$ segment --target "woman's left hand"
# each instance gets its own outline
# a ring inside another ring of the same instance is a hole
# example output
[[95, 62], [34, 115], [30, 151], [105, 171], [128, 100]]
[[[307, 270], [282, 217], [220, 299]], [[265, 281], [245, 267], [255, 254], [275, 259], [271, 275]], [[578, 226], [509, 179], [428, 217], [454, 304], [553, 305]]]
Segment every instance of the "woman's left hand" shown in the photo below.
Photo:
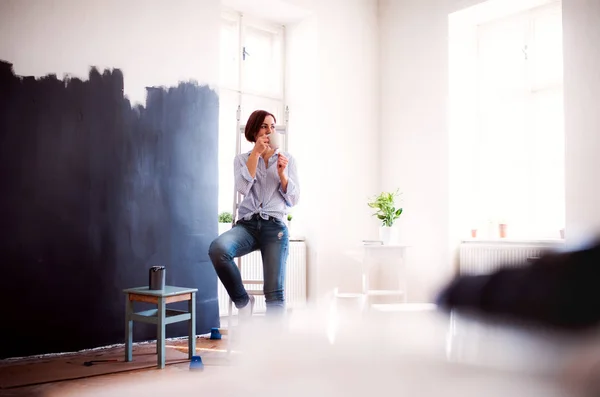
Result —
[[279, 153], [278, 157], [277, 168], [278, 173], [280, 176], [283, 175], [284, 171], [288, 164], [288, 160], [283, 154]]

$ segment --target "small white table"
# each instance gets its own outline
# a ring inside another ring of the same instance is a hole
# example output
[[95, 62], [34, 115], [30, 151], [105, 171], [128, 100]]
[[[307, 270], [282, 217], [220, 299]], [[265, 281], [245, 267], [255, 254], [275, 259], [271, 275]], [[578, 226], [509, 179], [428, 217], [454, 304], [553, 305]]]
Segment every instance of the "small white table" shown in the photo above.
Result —
[[[406, 251], [411, 246], [398, 244], [388, 245], [365, 244], [358, 250], [350, 252], [349, 255], [361, 262], [361, 269], [362, 285], [360, 293], [340, 293], [336, 290], [335, 292], [336, 298], [358, 298], [362, 299], [362, 305], [363, 309], [368, 309], [371, 307], [370, 298], [376, 296], [397, 296], [402, 298], [402, 303], [406, 303], [408, 298], [408, 284], [406, 278]], [[397, 272], [397, 287], [392, 289], [373, 289], [370, 285], [370, 272], [374, 265], [383, 263], [387, 266], [393, 266]]]

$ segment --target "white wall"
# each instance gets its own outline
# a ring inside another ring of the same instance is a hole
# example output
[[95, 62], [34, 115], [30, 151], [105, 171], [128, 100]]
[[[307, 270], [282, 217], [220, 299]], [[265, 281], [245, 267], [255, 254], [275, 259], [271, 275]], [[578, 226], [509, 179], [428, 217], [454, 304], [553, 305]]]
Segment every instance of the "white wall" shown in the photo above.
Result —
[[318, 279], [316, 269], [316, 257], [319, 247], [318, 234], [319, 224], [316, 213], [320, 207], [320, 196], [314, 192], [319, 192], [321, 184], [319, 178], [309, 171], [316, 168], [316, 163], [312, 155], [319, 133], [318, 104], [314, 97], [319, 87], [318, 80], [318, 21], [314, 14], [297, 23], [286, 25], [286, 99], [286, 104], [290, 109], [289, 139], [288, 143], [291, 152], [298, 162], [300, 183], [302, 191], [300, 204], [292, 210], [293, 218], [291, 227], [293, 235], [302, 236], [307, 239], [308, 282], [308, 294], [312, 297], [315, 292]]
[[181, 80], [197, 79], [199, 83], [216, 83], [218, 78], [219, 0], [178, 0], [166, 2], [161, 0], [131, 0], [125, 1], [109, 0], [95, 1], [63, 0], [3, 0], [0, 5], [0, 59], [13, 63], [16, 74], [39, 76], [54, 72], [60, 79], [66, 74], [87, 78], [90, 66], [122, 69], [125, 79], [125, 94], [134, 102], [145, 102], [145, 87], [151, 85], [175, 85]]
[[311, 301], [322, 297], [336, 287], [343, 289], [357, 289], [360, 280], [356, 265], [345, 253], [360, 245], [362, 240], [377, 237], [377, 223], [366, 204], [368, 198], [379, 191], [379, 105], [377, 7], [376, 0], [331, 0], [326, 2], [294, 1], [289, 2], [307, 7], [312, 11], [312, 16], [297, 24], [288, 26], [288, 60], [291, 65], [288, 96], [290, 107], [290, 148], [298, 159], [300, 176], [303, 189], [301, 203], [295, 213], [296, 227], [301, 227], [309, 248], [309, 294]]
[[381, 0], [379, 10], [381, 56], [380, 60], [381, 108], [381, 168], [382, 188], [387, 190], [399, 187], [403, 193], [403, 213], [399, 226], [412, 245], [409, 260], [409, 301], [429, 300], [439, 282], [449, 274], [449, 249], [448, 242], [449, 220], [447, 109], [448, 76], [447, 10], [436, 0], [403, 1]]
[[378, 51], [377, 0], [330, 0], [319, 4], [319, 62], [320, 78], [319, 109], [320, 133], [315, 143], [319, 146], [318, 159], [323, 159], [323, 164], [317, 164], [313, 156], [312, 163], [317, 167], [311, 167], [312, 177], [320, 179], [321, 187], [317, 194], [320, 199], [319, 217], [314, 220], [319, 222], [318, 239], [320, 247], [317, 260], [319, 280], [318, 291], [322, 294], [335, 288], [356, 290], [360, 285], [360, 279], [356, 264], [349, 259], [346, 252], [359, 246], [362, 240], [376, 237], [377, 220], [371, 216], [372, 210], [366, 205], [368, 198], [379, 192], [379, 117]]
[[[411, 300], [428, 300], [434, 296], [441, 283], [445, 282], [452, 272], [452, 253], [450, 225], [448, 157], [449, 145], [447, 122], [448, 72], [448, 14], [482, 1], [435, 0], [404, 1], [390, 0], [379, 0], [381, 58], [381, 149], [382, 187], [388, 189], [398, 185], [405, 193], [405, 213], [401, 228], [409, 230], [414, 245], [411, 258]], [[583, 0], [563, 1], [564, 58], [566, 161], [566, 232], [567, 242], [597, 230], [600, 225], [600, 190], [595, 173], [600, 167], [600, 117], [597, 112], [600, 102], [597, 94], [600, 90], [600, 55], [597, 43], [600, 38], [600, 3]]]

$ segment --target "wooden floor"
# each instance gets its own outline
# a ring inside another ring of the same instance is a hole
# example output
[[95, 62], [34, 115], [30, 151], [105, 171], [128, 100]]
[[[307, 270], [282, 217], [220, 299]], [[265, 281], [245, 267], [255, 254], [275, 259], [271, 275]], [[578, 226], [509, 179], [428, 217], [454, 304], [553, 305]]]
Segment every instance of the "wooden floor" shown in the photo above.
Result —
[[[23, 364], [23, 360], [3, 362], [0, 366], [0, 380], [4, 376], [23, 376], [33, 379], [31, 371], [44, 371], [44, 382], [37, 384], [4, 388], [0, 388], [0, 396], [31, 396], [38, 397], [69, 396], [78, 396], [106, 385], [131, 384], [131, 383], [142, 384], [146, 381], [164, 378], [171, 378], [175, 375], [190, 372], [189, 360], [185, 357], [188, 352], [187, 339], [167, 340], [167, 346], [180, 352], [179, 359], [173, 361], [163, 369], [158, 369], [154, 366], [147, 368], [128, 370], [104, 374], [88, 376], [79, 374], [71, 374], [74, 379], [66, 380], [50, 380], [46, 373], [66, 360], [60, 356], [54, 356], [37, 359], [25, 359], [29, 368], [25, 370], [14, 371], [14, 366]], [[211, 340], [206, 337], [197, 337], [196, 355], [202, 356], [205, 364], [205, 372], [210, 373], [216, 371], [220, 367], [224, 368], [228, 366], [226, 352], [226, 340]], [[73, 361], [84, 361], [96, 359], [97, 351], [87, 351], [69, 355], [69, 359]], [[154, 354], [156, 347], [155, 341], [138, 346], [138, 351], [150, 352], [152, 359], [156, 363]], [[115, 348], [120, 352], [119, 356], [124, 355], [124, 347]], [[44, 366], [39, 366], [40, 362], [44, 362]], [[134, 362], [136, 357], [134, 353]]]

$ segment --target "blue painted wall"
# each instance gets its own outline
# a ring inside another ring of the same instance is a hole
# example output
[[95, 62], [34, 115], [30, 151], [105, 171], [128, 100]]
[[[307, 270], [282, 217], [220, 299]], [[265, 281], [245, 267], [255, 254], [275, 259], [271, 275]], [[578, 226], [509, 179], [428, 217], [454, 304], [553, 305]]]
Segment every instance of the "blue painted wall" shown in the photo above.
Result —
[[[132, 107], [123, 94], [125, 75], [117, 69], [101, 71], [91, 68], [88, 79], [61, 80], [52, 75], [39, 78], [16, 76], [9, 62], [0, 62], [0, 77], [0, 250], [3, 275], [0, 280], [3, 301], [1, 358], [90, 348], [124, 341], [124, 288], [147, 285], [149, 268], [154, 265], [167, 266], [167, 284], [200, 288], [197, 298], [197, 333], [203, 333], [218, 325], [217, 278], [207, 254], [209, 244], [217, 235], [218, 167], [218, 95], [208, 87], [185, 81], [174, 87], [149, 88], [145, 107]], [[155, 339], [155, 326], [135, 323], [134, 340]], [[167, 326], [167, 337], [187, 335], [184, 323]]]

